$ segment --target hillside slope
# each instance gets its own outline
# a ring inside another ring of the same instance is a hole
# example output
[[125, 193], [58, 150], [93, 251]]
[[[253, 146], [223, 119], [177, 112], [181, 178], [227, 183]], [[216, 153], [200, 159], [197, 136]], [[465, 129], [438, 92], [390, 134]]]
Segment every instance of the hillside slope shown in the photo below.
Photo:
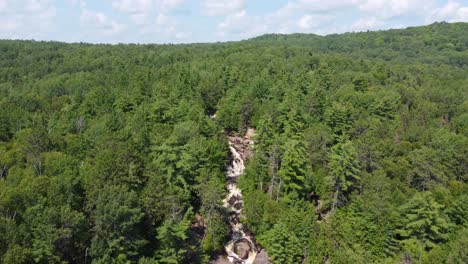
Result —
[[253, 152], [236, 186], [242, 191], [243, 210], [240, 220], [255, 239], [259, 250], [264, 249], [274, 263], [466, 263], [468, 228], [468, 112], [467, 23], [438, 24], [405, 29], [324, 36], [308, 35], [268, 35], [240, 42], [174, 45], [103, 45], [4, 40], [0, 42], [0, 263], [206, 263], [223, 254], [225, 244], [232, 238], [227, 223], [232, 212], [222, 206], [226, 193], [226, 171], [231, 161], [228, 136], [243, 136], [248, 128], [255, 128]]
[[432, 24], [428, 26], [412, 27], [404, 29], [355, 33], [336, 34], [324, 36], [309, 34], [292, 34], [288, 35], [278, 34], [268, 34], [251, 39], [250, 41], [270, 45], [291, 45], [307, 47], [311, 48], [319, 52], [347, 54], [355, 57], [364, 58], [377, 58], [386, 61], [404, 62], [409, 59], [413, 59], [423, 63], [450, 64], [456, 66], [468, 66], [468, 59], [467, 55], [468, 43], [468, 27], [467, 23], [457, 23], [451, 24], [443, 22]]

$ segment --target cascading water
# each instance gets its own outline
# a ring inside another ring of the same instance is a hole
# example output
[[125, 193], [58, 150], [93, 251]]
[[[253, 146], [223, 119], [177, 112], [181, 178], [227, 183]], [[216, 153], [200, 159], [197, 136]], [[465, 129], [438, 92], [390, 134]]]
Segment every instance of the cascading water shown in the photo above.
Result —
[[[239, 264], [252, 264], [256, 258], [257, 250], [254, 240], [249, 231], [240, 221], [240, 217], [243, 207], [243, 202], [241, 190], [237, 186], [237, 180], [243, 173], [245, 168], [244, 163], [245, 154], [244, 153], [253, 142], [250, 139], [249, 133], [247, 133], [247, 135], [244, 139], [236, 137], [230, 137], [229, 142], [229, 147], [231, 154], [231, 162], [226, 172], [228, 194], [223, 201], [224, 207], [230, 211], [229, 223], [230, 233], [230, 241], [225, 246], [228, 260], [232, 263]], [[254, 134], [251, 129], [250, 134]]]

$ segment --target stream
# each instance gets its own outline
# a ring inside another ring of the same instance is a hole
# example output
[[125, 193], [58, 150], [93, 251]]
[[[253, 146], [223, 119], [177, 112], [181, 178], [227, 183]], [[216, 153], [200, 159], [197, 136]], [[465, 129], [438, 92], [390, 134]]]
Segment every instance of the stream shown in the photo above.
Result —
[[231, 160], [226, 173], [227, 187], [228, 193], [223, 201], [223, 205], [230, 213], [228, 221], [230, 232], [229, 236], [230, 240], [225, 246], [225, 249], [229, 262], [237, 264], [252, 264], [256, 258], [258, 250], [251, 232], [241, 222], [241, 215], [243, 207], [243, 202], [241, 190], [238, 188], [237, 183], [238, 179], [243, 173], [245, 168], [244, 161], [247, 157], [249, 152], [249, 148], [253, 145], [253, 141], [249, 138], [253, 135], [253, 130], [249, 129], [246, 136], [242, 138], [238, 137], [229, 137], [229, 147], [231, 154]]

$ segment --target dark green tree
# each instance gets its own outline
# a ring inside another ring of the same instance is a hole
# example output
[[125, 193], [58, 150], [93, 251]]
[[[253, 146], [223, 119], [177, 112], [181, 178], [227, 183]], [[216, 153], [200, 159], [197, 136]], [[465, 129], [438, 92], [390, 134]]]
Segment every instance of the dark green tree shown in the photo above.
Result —
[[352, 142], [348, 140], [343, 141], [345, 142], [341, 142], [332, 147], [329, 156], [329, 161], [328, 168], [329, 166], [328, 181], [333, 192], [332, 205], [333, 209], [342, 203], [338, 200], [343, 197], [343, 195], [347, 194], [354, 188], [358, 187], [358, 183], [361, 178], [360, 173], [360, 166], [357, 158], [357, 154]]
[[138, 199], [137, 195], [134, 191], [130, 191], [128, 187], [116, 185], [106, 185], [100, 192], [95, 203], [95, 209], [93, 213], [93, 223], [94, 233], [91, 244], [90, 255], [98, 262], [112, 262], [117, 263], [123, 259], [127, 260], [135, 259], [146, 242], [141, 236], [139, 229], [142, 221], [143, 213], [138, 205]]

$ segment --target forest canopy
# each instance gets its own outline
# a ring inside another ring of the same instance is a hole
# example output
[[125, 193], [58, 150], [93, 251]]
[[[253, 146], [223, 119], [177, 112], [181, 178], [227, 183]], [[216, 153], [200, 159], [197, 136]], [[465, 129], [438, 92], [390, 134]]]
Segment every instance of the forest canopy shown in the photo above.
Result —
[[226, 134], [243, 135], [250, 126], [256, 131], [254, 152], [239, 183], [244, 196], [243, 220], [273, 263], [433, 263], [468, 263], [468, 23], [436, 23], [428, 26], [394, 30], [321, 36], [309, 34], [270, 34], [239, 42], [204, 44], [158, 45], [121, 44], [117, 45], [0, 40], [0, 263], [207, 263], [222, 252], [228, 233], [222, 199], [226, 196], [225, 173], [230, 157]]

